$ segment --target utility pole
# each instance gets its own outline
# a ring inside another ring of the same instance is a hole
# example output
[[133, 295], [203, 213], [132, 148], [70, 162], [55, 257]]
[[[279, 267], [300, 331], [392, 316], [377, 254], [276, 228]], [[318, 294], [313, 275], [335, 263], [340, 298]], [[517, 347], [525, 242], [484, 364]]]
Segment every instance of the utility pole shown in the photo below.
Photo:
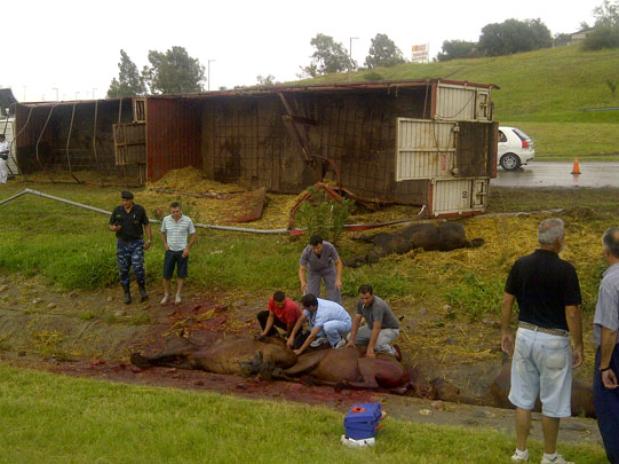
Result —
[[348, 75], [347, 79], [350, 83], [351, 78], [351, 74], [353, 65], [352, 56], [352, 44], [353, 40], [357, 40], [359, 38], [357, 37], [351, 37], [353, 36], [349, 37], [349, 60]]
[[353, 63], [352, 58], [352, 46], [353, 40], [356, 40], [360, 38], [358, 37], [351, 37], [353, 36], [349, 37], [349, 58], [350, 62], [349, 67], [349, 72], [353, 71], [352, 70]]
[[211, 62], [217, 61], [214, 59], [208, 59], [207, 62], [207, 90], [210, 91], [211, 85], [211, 71], [210, 73], [211, 66]]

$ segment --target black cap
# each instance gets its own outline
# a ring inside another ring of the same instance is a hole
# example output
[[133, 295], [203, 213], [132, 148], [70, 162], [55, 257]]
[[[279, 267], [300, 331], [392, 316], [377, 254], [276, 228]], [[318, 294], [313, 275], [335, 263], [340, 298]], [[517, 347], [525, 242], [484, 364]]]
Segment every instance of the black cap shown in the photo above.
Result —
[[134, 197], [133, 193], [129, 191], [122, 191], [121, 194], [121, 198], [124, 199], [128, 200], [132, 200]]

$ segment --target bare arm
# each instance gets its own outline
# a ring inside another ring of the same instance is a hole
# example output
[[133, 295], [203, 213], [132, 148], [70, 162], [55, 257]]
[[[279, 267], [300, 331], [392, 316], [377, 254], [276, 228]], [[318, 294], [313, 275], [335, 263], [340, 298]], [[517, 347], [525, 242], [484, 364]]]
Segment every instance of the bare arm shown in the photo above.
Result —
[[565, 307], [566, 320], [571, 336], [573, 348], [573, 367], [578, 367], [583, 363], [584, 357], [582, 334], [582, 327], [581, 312], [578, 306], [571, 305]]
[[147, 240], [144, 245], [144, 250], [149, 249], [152, 241], [152, 229], [150, 223], [144, 225], [144, 229], [147, 239]]
[[608, 389], [616, 389], [619, 385], [617, 377], [618, 373], [609, 368], [613, 350], [617, 349], [616, 347], [617, 335], [617, 331], [612, 331], [602, 325], [600, 352], [600, 371], [605, 370], [601, 373], [603, 385]]
[[302, 294], [305, 294], [307, 286], [306, 275], [306, 270], [305, 266], [301, 265], [299, 266], [298, 275]]
[[339, 289], [343, 288], [342, 287], [342, 282], [343, 264], [342, 259], [338, 257], [337, 261], [335, 262], [336, 272], [336, 287]]
[[161, 237], [164, 248], [167, 252], [169, 250], [169, 246], [167, 242], [167, 235], [165, 232], [161, 232]]
[[514, 346], [514, 338], [510, 328], [510, 325], [513, 305], [515, 301], [515, 296], [505, 292], [503, 299], [501, 317], [501, 347], [502, 351], [511, 356], [513, 354]]
[[306, 319], [306, 317], [304, 313], [302, 313], [300, 317], [297, 320], [289, 336], [287, 341], [287, 345], [289, 348], [293, 346], [296, 335], [301, 328], [303, 324]]
[[303, 353], [314, 339], [316, 338], [318, 334], [321, 330], [321, 327], [314, 327], [311, 331], [309, 335], [303, 344], [299, 349], [293, 351], [297, 354], [298, 355], [299, 355]]
[[362, 319], [362, 315], [357, 314], [353, 317], [349, 343], [348, 341], [347, 346], [355, 346], [356, 336]]
[[270, 310], [269, 313], [268, 318], [266, 322], [265, 327], [261, 334], [262, 336], [266, 336], [269, 332], [273, 326], [274, 322], [274, 316], [273, 314]]
[[189, 240], [187, 245], [183, 251], [183, 257], [187, 257], [191, 248], [197, 239], [197, 234], [195, 233], [189, 235]]
[[381, 321], [374, 321], [373, 324], [371, 334], [366, 353], [366, 356], [371, 358], [375, 357], [375, 351], [374, 351], [379, 334], [381, 329], [382, 323]]

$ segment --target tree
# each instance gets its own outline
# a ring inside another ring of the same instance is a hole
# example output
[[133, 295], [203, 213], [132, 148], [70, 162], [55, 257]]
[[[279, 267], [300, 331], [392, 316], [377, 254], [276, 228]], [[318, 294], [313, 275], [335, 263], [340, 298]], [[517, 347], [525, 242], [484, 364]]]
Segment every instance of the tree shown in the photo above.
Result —
[[552, 39], [550, 31], [540, 19], [521, 21], [514, 19], [509, 19], [501, 23], [494, 23], [484, 26], [479, 41], [479, 50], [481, 54], [492, 56], [504, 55], [550, 47], [552, 44]]
[[602, 4], [594, 9], [594, 16], [596, 20], [592, 29], [587, 35], [583, 43], [584, 50], [596, 50], [606, 48], [619, 48], [619, 2], [615, 1], [604, 0]]
[[438, 61], [445, 61], [460, 58], [469, 58], [477, 56], [477, 48], [478, 44], [476, 42], [472, 42], [459, 40], [454, 40], [450, 41], [443, 41], [442, 50], [437, 56]]
[[136, 66], [125, 51], [121, 49], [120, 51], [121, 59], [118, 64], [119, 72], [118, 78], [113, 78], [107, 93], [108, 98], [119, 97], [126, 97], [139, 95], [143, 95], [147, 92], [143, 78], [140, 75]]
[[275, 85], [275, 78], [273, 75], [269, 74], [265, 76], [259, 75], [256, 78], [257, 82], [259, 86], [271, 86]]
[[596, 26], [603, 25], [613, 27], [619, 26], [619, 2], [617, 1], [604, 0], [602, 4], [593, 10], [594, 16], [596, 20], [594, 27]]
[[348, 71], [352, 70], [356, 68], [356, 62], [350, 58], [342, 44], [334, 41], [333, 37], [319, 33], [310, 42], [315, 50], [311, 57], [313, 61], [307, 66], [301, 68], [303, 74], [312, 77], [329, 73]]
[[568, 45], [571, 41], [571, 35], [567, 33], [558, 33], [554, 35], [553, 42], [553, 46], [555, 47]]
[[142, 73], [144, 78], [153, 94], [187, 93], [196, 92], [200, 92], [204, 90], [203, 84], [206, 80], [204, 76], [204, 68], [197, 58], [193, 58], [189, 56], [185, 48], [178, 46], [174, 46], [165, 52], [150, 50], [148, 54], [148, 60], [151, 66], [145, 66]]
[[388, 67], [403, 63], [404, 61], [401, 51], [387, 35], [378, 33], [371, 41], [371, 45], [367, 56], [365, 60], [365, 64], [369, 70], [378, 67]]

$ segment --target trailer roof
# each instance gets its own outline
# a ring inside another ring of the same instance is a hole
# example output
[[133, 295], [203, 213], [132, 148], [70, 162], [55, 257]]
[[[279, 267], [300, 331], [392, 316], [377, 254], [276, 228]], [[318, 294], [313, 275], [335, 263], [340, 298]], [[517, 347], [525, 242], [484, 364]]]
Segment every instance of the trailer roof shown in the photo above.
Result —
[[[171, 98], [202, 99], [227, 97], [260, 96], [282, 93], [360, 93], [380, 91], [396, 92], [400, 89], [407, 89], [423, 87], [438, 84], [443, 84], [456, 86], [495, 89], [500, 89], [497, 85], [493, 84], [435, 78], [431, 79], [401, 80], [394, 80], [375, 82], [364, 82], [284, 85], [244, 87], [232, 89], [212, 91], [197, 93], [187, 93], [143, 96], [147, 98]], [[51, 101], [41, 102], [25, 102], [20, 105], [30, 106], [71, 105], [75, 104], [94, 103], [95, 101], [106, 102], [118, 101], [126, 98], [114, 98], [95, 100], [75, 100], [56, 102]]]

